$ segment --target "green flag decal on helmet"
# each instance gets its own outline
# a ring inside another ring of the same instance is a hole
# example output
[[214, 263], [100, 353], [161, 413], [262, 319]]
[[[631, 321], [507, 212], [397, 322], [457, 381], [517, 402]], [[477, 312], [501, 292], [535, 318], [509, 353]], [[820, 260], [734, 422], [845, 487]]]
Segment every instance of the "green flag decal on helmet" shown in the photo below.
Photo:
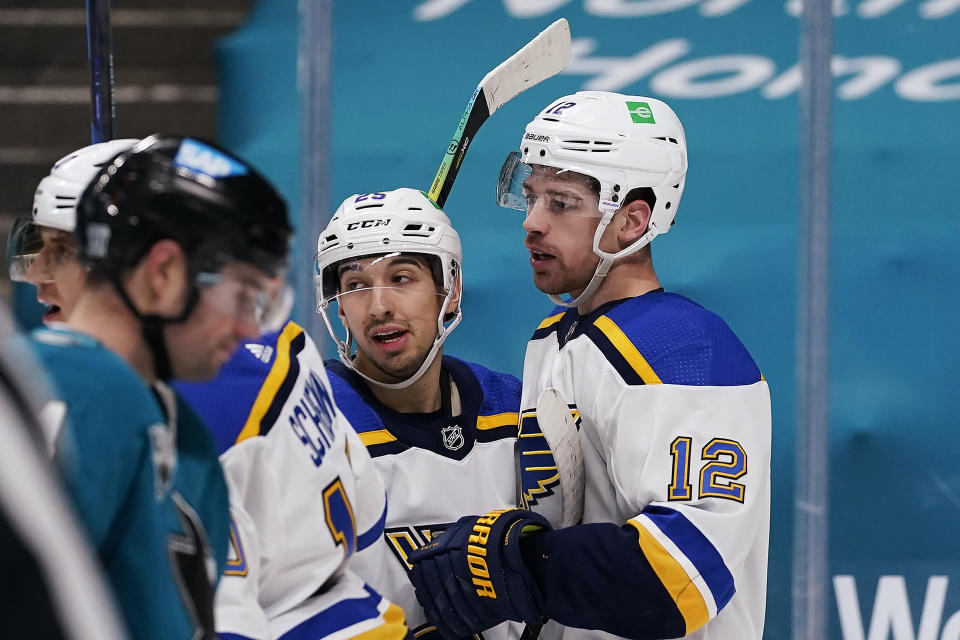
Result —
[[633, 123], [656, 124], [652, 110], [647, 102], [632, 102], [628, 101], [626, 104], [630, 113]]

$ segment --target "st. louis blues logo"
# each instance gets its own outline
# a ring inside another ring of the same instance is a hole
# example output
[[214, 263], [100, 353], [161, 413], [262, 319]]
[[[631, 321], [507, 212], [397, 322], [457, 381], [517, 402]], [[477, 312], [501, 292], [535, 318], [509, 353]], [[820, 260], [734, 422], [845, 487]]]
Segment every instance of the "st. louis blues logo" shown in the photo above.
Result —
[[462, 429], [459, 425], [454, 424], [443, 428], [441, 431], [441, 435], [443, 444], [448, 450], [455, 451], [459, 450], [464, 444], [464, 439]]
[[554, 489], [559, 485], [559, 476], [555, 460], [538, 423], [535, 410], [531, 409], [521, 413], [519, 436], [515, 445], [520, 474], [520, 488], [519, 503], [524, 508], [530, 508], [545, 498], [554, 495]]

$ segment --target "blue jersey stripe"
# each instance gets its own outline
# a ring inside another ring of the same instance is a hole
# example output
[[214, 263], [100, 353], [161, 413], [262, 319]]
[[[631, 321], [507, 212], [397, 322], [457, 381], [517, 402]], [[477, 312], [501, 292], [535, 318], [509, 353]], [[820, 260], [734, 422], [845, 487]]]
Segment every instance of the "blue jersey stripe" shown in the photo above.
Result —
[[385, 501], [384, 510], [376, 523], [367, 531], [360, 534], [357, 538], [357, 550], [359, 551], [371, 546], [380, 536], [384, 530], [387, 513], [387, 505]]
[[360, 622], [380, 617], [378, 607], [382, 597], [366, 585], [364, 587], [369, 595], [364, 598], [356, 598], [341, 601], [307, 619], [280, 636], [280, 640], [313, 640], [327, 636]]
[[719, 612], [729, 601], [736, 590], [733, 577], [719, 553], [701, 531], [679, 512], [662, 506], [650, 505], [642, 511], [680, 550], [693, 564], [710, 589]]

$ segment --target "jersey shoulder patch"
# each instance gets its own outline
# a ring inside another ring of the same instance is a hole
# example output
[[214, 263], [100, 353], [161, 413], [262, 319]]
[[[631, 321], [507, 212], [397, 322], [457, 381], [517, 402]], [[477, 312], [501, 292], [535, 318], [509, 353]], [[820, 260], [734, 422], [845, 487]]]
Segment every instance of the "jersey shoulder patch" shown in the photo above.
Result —
[[621, 301], [590, 318], [590, 325], [584, 332], [629, 384], [669, 384], [699, 386], [732, 386], [752, 384], [762, 379], [758, 367], [740, 340], [720, 317], [679, 294], [660, 292], [652, 292], [645, 295]]

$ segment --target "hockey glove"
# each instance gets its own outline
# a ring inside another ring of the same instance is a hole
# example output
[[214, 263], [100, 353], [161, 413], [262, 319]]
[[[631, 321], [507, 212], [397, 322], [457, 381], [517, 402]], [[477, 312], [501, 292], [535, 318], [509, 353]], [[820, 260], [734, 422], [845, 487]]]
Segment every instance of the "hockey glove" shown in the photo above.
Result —
[[416, 591], [416, 595], [428, 618], [447, 639], [467, 637], [507, 620], [541, 625], [539, 589], [524, 565], [520, 552], [520, 538], [533, 532], [552, 529], [547, 520], [534, 512], [520, 509], [494, 510], [483, 516], [467, 516], [460, 519], [436, 540], [409, 555], [408, 560], [413, 566], [410, 577]]

